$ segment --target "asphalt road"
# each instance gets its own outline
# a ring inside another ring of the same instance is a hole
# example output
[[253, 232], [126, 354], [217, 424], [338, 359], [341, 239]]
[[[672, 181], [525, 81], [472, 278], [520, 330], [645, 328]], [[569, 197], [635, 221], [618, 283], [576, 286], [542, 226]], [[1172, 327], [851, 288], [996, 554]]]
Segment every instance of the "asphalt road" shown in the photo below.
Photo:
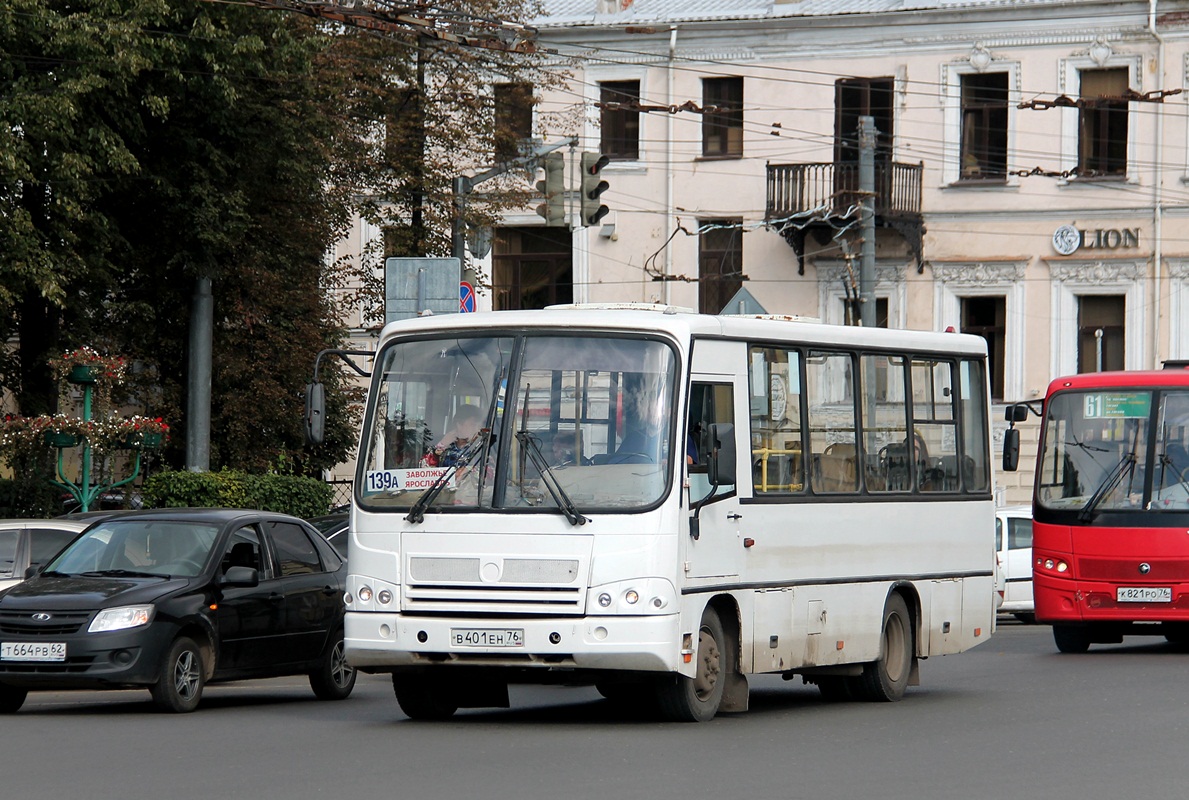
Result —
[[968, 653], [923, 661], [921, 680], [899, 704], [827, 703], [813, 687], [768, 676], [752, 680], [752, 710], [701, 724], [674, 724], [617, 711], [590, 688], [513, 687], [511, 709], [463, 711], [446, 723], [411, 722], [403, 717], [383, 676], [364, 676], [347, 702], [318, 703], [303, 679], [284, 679], [209, 687], [197, 713], [175, 716], [155, 712], [147, 691], [34, 693], [17, 715], [0, 718], [0, 797], [22, 800], [177, 798], [335, 798], [341, 800], [424, 798], [541, 798], [575, 800], [790, 798], [864, 798], [1156, 800], [1189, 798], [1189, 652], [1154, 637], [1131, 638], [1121, 645], [1096, 645], [1085, 655], [1058, 655], [1048, 628], [1004, 622], [990, 642]]

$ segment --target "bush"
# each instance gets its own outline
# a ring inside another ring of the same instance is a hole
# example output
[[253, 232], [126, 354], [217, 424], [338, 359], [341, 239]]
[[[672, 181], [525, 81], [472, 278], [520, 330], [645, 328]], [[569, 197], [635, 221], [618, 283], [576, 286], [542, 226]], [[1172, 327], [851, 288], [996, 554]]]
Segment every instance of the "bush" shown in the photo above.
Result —
[[260, 475], [231, 470], [216, 472], [165, 471], [155, 474], [146, 479], [142, 487], [147, 506], [168, 508], [185, 507], [224, 507], [256, 509], [290, 514], [297, 517], [308, 518], [328, 513], [333, 497], [333, 488], [324, 482], [313, 478], [270, 474]]
[[32, 478], [31, 473], [18, 473], [19, 478], [0, 478], [0, 518], [35, 518], [52, 517], [62, 514], [62, 490], [50, 484], [49, 480]]

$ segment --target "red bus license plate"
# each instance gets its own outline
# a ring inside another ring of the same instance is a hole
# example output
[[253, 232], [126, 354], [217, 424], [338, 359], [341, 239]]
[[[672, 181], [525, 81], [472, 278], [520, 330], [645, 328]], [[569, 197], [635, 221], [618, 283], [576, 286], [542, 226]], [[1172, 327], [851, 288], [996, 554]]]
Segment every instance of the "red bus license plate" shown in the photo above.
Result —
[[1171, 587], [1117, 587], [1116, 602], [1124, 603], [1128, 602], [1135, 603], [1168, 603], [1172, 601]]

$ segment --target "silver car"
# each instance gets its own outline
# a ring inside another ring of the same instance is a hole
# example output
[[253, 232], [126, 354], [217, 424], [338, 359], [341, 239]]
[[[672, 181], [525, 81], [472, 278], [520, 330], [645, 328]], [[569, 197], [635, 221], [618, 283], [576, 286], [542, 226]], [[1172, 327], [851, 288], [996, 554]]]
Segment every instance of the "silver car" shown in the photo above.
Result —
[[47, 562], [60, 551], [94, 520], [38, 519], [9, 519], [0, 521], [0, 590], [6, 589], [24, 580], [26, 570], [31, 566], [38, 566]]

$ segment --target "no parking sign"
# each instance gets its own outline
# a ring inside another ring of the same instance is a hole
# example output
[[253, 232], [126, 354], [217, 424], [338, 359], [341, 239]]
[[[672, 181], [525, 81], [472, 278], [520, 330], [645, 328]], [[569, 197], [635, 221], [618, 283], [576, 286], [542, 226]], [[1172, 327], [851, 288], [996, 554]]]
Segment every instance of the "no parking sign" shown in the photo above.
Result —
[[460, 289], [460, 298], [459, 309], [460, 313], [470, 313], [475, 311], [476, 307], [476, 301], [474, 289], [470, 283], [462, 280], [459, 285]]

